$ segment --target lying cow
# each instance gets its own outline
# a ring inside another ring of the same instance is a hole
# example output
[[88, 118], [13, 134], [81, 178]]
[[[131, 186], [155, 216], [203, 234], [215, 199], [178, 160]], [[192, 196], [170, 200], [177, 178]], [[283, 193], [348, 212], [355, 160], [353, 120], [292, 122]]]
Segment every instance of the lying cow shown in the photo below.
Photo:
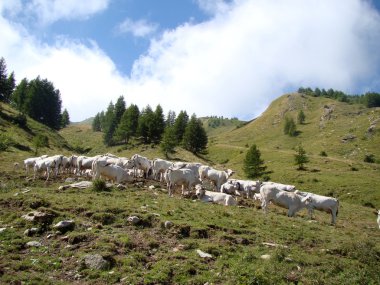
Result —
[[237, 205], [237, 201], [236, 200], [233, 196], [229, 194], [216, 192], [210, 191], [206, 191], [203, 186], [199, 184], [197, 185], [196, 186], [196, 195], [201, 201], [206, 202], [210, 202], [219, 204], [227, 206]]
[[266, 214], [269, 201], [276, 205], [284, 208], [288, 209], [288, 217], [292, 217], [300, 210], [308, 206], [311, 200], [308, 196], [304, 197], [298, 194], [293, 192], [289, 192], [279, 189], [273, 185], [268, 184], [261, 186], [260, 191], [262, 201], [262, 208]]
[[304, 197], [309, 197], [311, 198], [311, 202], [308, 206], [308, 212], [311, 219], [315, 208], [317, 210], [326, 212], [331, 214], [331, 223], [334, 224], [336, 223], [336, 218], [338, 214], [339, 206], [339, 202], [336, 198], [319, 195], [313, 193], [305, 192], [297, 191], [295, 192]]

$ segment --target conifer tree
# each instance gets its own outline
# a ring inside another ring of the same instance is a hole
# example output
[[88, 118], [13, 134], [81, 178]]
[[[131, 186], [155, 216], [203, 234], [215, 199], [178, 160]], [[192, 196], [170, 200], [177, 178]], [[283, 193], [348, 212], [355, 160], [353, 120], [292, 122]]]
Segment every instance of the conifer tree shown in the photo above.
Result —
[[174, 151], [176, 146], [176, 138], [174, 130], [175, 129], [171, 126], [169, 126], [165, 128], [165, 129], [162, 140], [161, 139], [160, 147], [162, 151], [168, 159], [168, 155], [175, 152]]
[[297, 152], [295, 155], [295, 165], [299, 166], [298, 167], [297, 170], [305, 170], [305, 166], [304, 165], [309, 162], [309, 159], [307, 155], [305, 150], [303, 149], [302, 145], [299, 145], [296, 151]]
[[304, 110], [300, 110], [297, 116], [297, 120], [299, 124], [304, 124], [306, 117], [303, 111]]
[[185, 129], [185, 131], [183, 137], [182, 144], [185, 149], [195, 154], [202, 153], [206, 150], [208, 139], [207, 135], [202, 123], [199, 119], [196, 118], [195, 114], [193, 114], [190, 120]]
[[120, 121], [122, 116], [126, 109], [126, 104], [123, 96], [120, 96], [117, 100], [114, 107], [115, 119], [116, 124], [119, 124]]
[[115, 109], [113, 104], [112, 101], [111, 101], [104, 116], [104, 127], [103, 125], [104, 131], [103, 140], [106, 145], [109, 146], [113, 145], [113, 143], [114, 143], [112, 139], [116, 128], [116, 122]]
[[61, 122], [61, 128], [64, 128], [70, 124], [70, 119], [69, 114], [67, 110], [68, 109], [64, 109], [63, 113], [62, 111]]
[[243, 169], [247, 177], [251, 179], [259, 178], [268, 173], [270, 172], [266, 171], [267, 167], [267, 166], [264, 165], [264, 160], [261, 159], [261, 153], [260, 151], [254, 143], [249, 149], [245, 157], [244, 162]]
[[286, 117], [285, 120], [284, 130], [284, 134], [286, 134], [290, 136], [296, 136], [297, 134], [296, 125], [293, 118]]
[[185, 131], [187, 125], [189, 120], [189, 118], [186, 112], [187, 111], [180, 111], [174, 123], [174, 131], [176, 136], [177, 142], [177, 144], [180, 144], [182, 141]]
[[100, 114], [101, 113], [97, 113], [92, 123], [92, 130], [95, 132], [100, 132], [101, 130]]

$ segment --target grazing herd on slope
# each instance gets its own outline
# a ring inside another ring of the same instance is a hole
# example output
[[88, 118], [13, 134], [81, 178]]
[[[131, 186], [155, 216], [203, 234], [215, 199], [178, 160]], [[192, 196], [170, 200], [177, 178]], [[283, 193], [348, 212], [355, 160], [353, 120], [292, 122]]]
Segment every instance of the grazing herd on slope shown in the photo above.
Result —
[[[237, 204], [236, 196], [243, 196], [249, 199], [260, 200], [262, 208], [267, 213], [269, 203], [288, 209], [288, 216], [293, 216], [303, 208], [307, 208], [311, 219], [314, 208], [331, 214], [331, 223], [335, 225], [340, 201], [334, 198], [296, 190], [296, 186], [277, 183], [235, 179], [229, 178], [235, 173], [231, 169], [225, 170], [218, 170], [206, 165], [199, 163], [173, 162], [158, 158], [151, 160], [136, 153], [131, 158], [121, 157], [109, 154], [91, 157], [73, 155], [69, 157], [61, 155], [33, 157], [24, 160], [24, 165], [27, 176], [32, 168], [34, 179], [44, 175], [47, 181], [52, 174], [56, 177], [60, 173], [73, 174], [94, 179], [102, 177], [116, 183], [127, 183], [132, 182], [139, 178], [149, 179], [166, 183], [169, 196], [173, 196], [176, 187], [182, 186], [182, 195], [194, 189], [197, 197], [201, 200], [207, 202], [212, 202], [228, 206]], [[204, 181], [209, 181], [213, 186], [213, 191], [206, 190]]]

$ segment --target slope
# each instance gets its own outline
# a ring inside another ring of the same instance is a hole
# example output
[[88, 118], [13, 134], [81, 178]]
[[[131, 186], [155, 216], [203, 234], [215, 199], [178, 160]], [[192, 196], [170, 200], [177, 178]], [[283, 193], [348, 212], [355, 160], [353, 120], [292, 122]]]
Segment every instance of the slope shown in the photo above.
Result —
[[[376, 159], [380, 159], [380, 109], [374, 108], [370, 109], [360, 105], [351, 105], [326, 98], [317, 98], [294, 93], [282, 96], [275, 100], [261, 116], [243, 127], [226, 132], [214, 137], [209, 146], [209, 159], [220, 163], [237, 170], [237, 176], [244, 177], [242, 169], [244, 157], [250, 145], [256, 144], [260, 150], [267, 166], [272, 172], [270, 179], [286, 183], [295, 184], [298, 188], [324, 194], [334, 195], [342, 199], [361, 204], [380, 207], [379, 163], [364, 163], [364, 156], [372, 154]], [[297, 114], [302, 109], [306, 116], [305, 124], [297, 125], [298, 133], [296, 137], [287, 136], [283, 132], [285, 117], [292, 117], [296, 120]], [[307, 171], [297, 171], [294, 162], [295, 149], [299, 144], [303, 146], [310, 159]], [[321, 152], [325, 152], [327, 156], [322, 156]]]

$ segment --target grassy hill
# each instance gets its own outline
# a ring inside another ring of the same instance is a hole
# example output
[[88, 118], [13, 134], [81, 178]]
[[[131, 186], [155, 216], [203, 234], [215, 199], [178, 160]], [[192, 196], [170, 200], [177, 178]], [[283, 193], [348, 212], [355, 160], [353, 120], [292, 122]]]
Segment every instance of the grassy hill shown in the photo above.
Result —
[[[308, 191], [336, 196], [344, 201], [365, 205], [380, 207], [380, 185], [378, 181], [380, 174], [380, 167], [379, 163], [380, 155], [380, 109], [373, 108], [369, 109], [361, 105], [352, 105], [325, 98], [316, 98], [295, 93], [282, 96], [275, 100], [262, 115], [250, 123], [240, 128], [225, 132], [211, 139], [208, 158], [236, 170], [239, 177], [243, 177], [242, 164], [248, 147], [253, 144], [257, 145], [269, 170], [272, 170], [271, 179], [295, 185], [300, 189], [304, 189]], [[299, 133], [296, 137], [291, 137], [283, 133], [285, 117], [290, 116], [296, 120], [298, 112], [302, 109], [307, 117], [304, 125], [296, 125]], [[307, 171], [297, 171], [294, 162], [295, 149], [300, 143], [306, 151], [310, 161], [307, 165]], [[364, 156], [372, 153], [378, 163], [364, 163]], [[325, 152], [328, 156], [322, 156], [320, 152]], [[372, 131], [368, 131], [371, 126]]]
[[[178, 189], [174, 198], [169, 198], [164, 184], [152, 180], [127, 185], [127, 189], [109, 188], [106, 192], [92, 189], [59, 189], [69, 175], [62, 175], [47, 182], [43, 179], [31, 180], [22, 170], [13, 170], [13, 163], [33, 155], [32, 137], [40, 132], [49, 136], [49, 146], [40, 152], [71, 154], [75, 148], [91, 155], [108, 152], [123, 156], [139, 153], [150, 158], [163, 157], [157, 147], [139, 145], [105, 148], [102, 143], [102, 134], [92, 132], [88, 124], [72, 125], [56, 133], [27, 118], [26, 130], [13, 123], [18, 113], [7, 106], [1, 105], [0, 132], [15, 141], [9, 149], [0, 153], [0, 284], [141, 284], [264, 284], [380, 284], [380, 231], [377, 226], [373, 207], [380, 208], [379, 163], [364, 163], [364, 154], [373, 154], [376, 160], [380, 157], [379, 140], [380, 110], [342, 103], [324, 98], [305, 97], [299, 94], [288, 94], [276, 99], [259, 118], [239, 127], [233, 125], [217, 127], [209, 131], [209, 153], [202, 159], [180, 149], [172, 156], [172, 160], [199, 161], [220, 168], [228, 167], [237, 171], [236, 176], [244, 178], [242, 163], [249, 146], [255, 143], [259, 148], [267, 166], [272, 171], [271, 180], [294, 184], [300, 189], [338, 197], [341, 202], [336, 226], [331, 226], [329, 214], [317, 212], [314, 220], [308, 219], [306, 210], [300, 211], [295, 218], [287, 218], [285, 210], [271, 205], [268, 215], [263, 214], [257, 202], [239, 198], [239, 208], [202, 203], [193, 198], [180, 198]], [[299, 136], [289, 137], [282, 134], [285, 116], [296, 116], [300, 108], [306, 113], [305, 125], [297, 125]], [[301, 142], [311, 159], [306, 171], [297, 171], [294, 162], [294, 149]], [[34, 210], [50, 214], [50, 220], [43, 223], [26, 221], [22, 216]], [[52, 226], [61, 220], [75, 220], [75, 226], [66, 232], [58, 231]], [[93, 269], [86, 260], [95, 255], [102, 256], [104, 269]], [[140, 222], [134, 225], [127, 221], [130, 216], [139, 216]], [[209, 253], [211, 257], [200, 257], [197, 250]], [[28, 246], [29, 241], [37, 241], [40, 246]], [[320, 156], [321, 151], [325, 151], [328, 156]], [[164, 227], [168, 220], [173, 226]]]

